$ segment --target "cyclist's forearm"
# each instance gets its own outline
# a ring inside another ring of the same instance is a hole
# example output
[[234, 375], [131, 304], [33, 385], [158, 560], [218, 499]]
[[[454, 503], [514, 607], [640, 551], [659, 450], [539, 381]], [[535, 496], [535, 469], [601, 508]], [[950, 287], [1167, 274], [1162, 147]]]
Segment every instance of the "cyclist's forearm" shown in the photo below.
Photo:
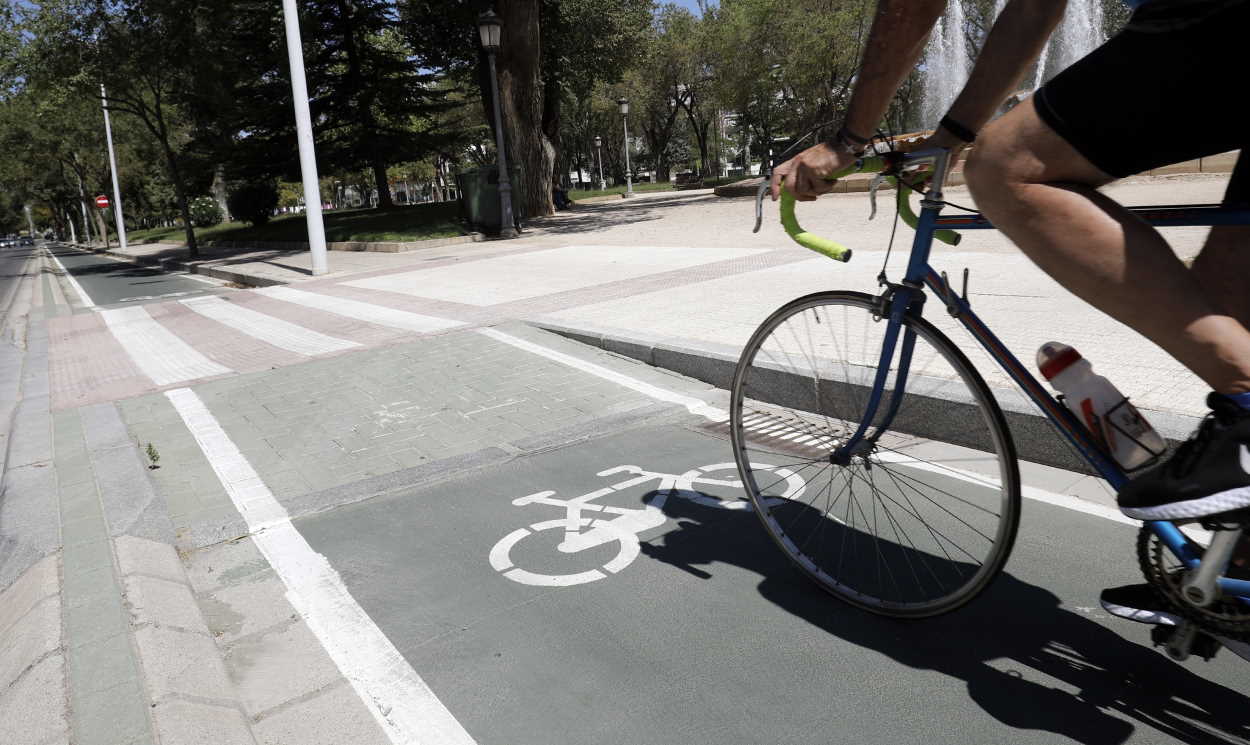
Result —
[[949, 118], [975, 132], [989, 121], [1002, 103], [1017, 88], [1026, 69], [1037, 58], [1054, 28], [1063, 17], [1066, 0], [1011, 0], [1003, 10], [988, 36], [967, 83], [949, 110]]
[[857, 77], [855, 90], [849, 105], [845, 125], [850, 132], [862, 136], [869, 136], [875, 132], [899, 86], [914, 67], [922, 52], [930, 30], [945, 8], [947, 0], [879, 0], [869, 36], [863, 54], [864, 64]]

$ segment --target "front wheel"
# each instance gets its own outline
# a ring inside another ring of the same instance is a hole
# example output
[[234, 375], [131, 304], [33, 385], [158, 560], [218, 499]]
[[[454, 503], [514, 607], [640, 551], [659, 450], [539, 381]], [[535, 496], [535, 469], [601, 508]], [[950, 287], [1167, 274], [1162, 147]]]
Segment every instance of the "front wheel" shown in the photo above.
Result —
[[[765, 320], [747, 344], [736, 369], [731, 391], [731, 434], [740, 477], [768, 533], [798, 568], [833, 596], [870, 611], [894, 617], [926, 617], [953, 610], [975, 597], [1001, 571], [1014, 542], [1020, 511], [1019, 478], [1014, 446], [999, 406], [981, 377], [953, 343], [925, 319], [905, 317], [887, 373], [880, 405], [865, 438], [848, 454], [838, 449], [856, 433], [867, 410], [889, 321], [876, 315], [875, 297], [860, 293], [832, 292], [807, 296], [788, 303]], [[808, 483], [800, 498], [782, 498], [775, 475], [754, 466], [758, 462], [791, 469]], [[899, 365], [900, 356], [910, 348], [910, 364]], [[892, 406], [903, 369], [898, 405]]]

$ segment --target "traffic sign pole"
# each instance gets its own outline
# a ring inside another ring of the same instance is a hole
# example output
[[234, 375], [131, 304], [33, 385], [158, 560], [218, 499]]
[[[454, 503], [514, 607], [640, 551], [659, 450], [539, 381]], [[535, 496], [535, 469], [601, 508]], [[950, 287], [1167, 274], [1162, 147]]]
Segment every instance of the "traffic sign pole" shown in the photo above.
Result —
[[121, 250], [125, 251], [127, 247], [127, 240], [122, 210], [122, 204], [120, 192], [118, 174], [112, 137], [105, 86], [101, 84], [101, 93], [108, 149], [114, 194], [114, 201], [115, 205], [114, 214]]

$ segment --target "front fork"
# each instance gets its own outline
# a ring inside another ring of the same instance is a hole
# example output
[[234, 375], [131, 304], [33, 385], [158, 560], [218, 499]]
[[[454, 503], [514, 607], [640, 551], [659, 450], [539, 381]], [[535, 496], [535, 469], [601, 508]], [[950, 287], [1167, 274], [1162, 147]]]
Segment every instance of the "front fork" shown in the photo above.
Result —
[[[903, 321], [910, 314], [919, 317], [925, 297], [921, 286], [905, 281], [902, 285], [885, 282], [886, 290], [876, 300], [877, 306], [873, 314], [879, 319], [887, 319], [887, 327], [874, 380], [867, 404], [855, 433], [845, 442], [830, 454], [830, 462], [836, 465], [847, 466], [856, 455], [865, 456], [875, 448], [876, 442], [889, 428], [900, 407], [906, 389], [907, 377], [917, 334], [909, 327], [904, 328]], [[894, 386], [887, 399], [885, 391], [896, 350], [899, 354]], [[872, 423], [884, 404], [884, 411], [881, 422], [874, 427]]]

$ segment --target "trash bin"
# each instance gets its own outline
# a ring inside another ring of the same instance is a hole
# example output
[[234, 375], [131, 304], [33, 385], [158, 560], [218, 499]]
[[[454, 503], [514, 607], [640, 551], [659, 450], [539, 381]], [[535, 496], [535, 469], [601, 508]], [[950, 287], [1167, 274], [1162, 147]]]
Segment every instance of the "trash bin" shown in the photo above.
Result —
[[[460, 200], [463, 217], [471, 224], [485, 231], [495, 233], [500, 232], [501, 224], [499, 186], [499, 170], [497, 164], [458, 173], [456, 178], [461, 194]], [[520, 198], [522, 173], [520, 168], [514, 165], [508, 169], [512, 187], [512, 206], [514, 218], [519, 221], [527, 217], [524, 204], [524, 199]]]

